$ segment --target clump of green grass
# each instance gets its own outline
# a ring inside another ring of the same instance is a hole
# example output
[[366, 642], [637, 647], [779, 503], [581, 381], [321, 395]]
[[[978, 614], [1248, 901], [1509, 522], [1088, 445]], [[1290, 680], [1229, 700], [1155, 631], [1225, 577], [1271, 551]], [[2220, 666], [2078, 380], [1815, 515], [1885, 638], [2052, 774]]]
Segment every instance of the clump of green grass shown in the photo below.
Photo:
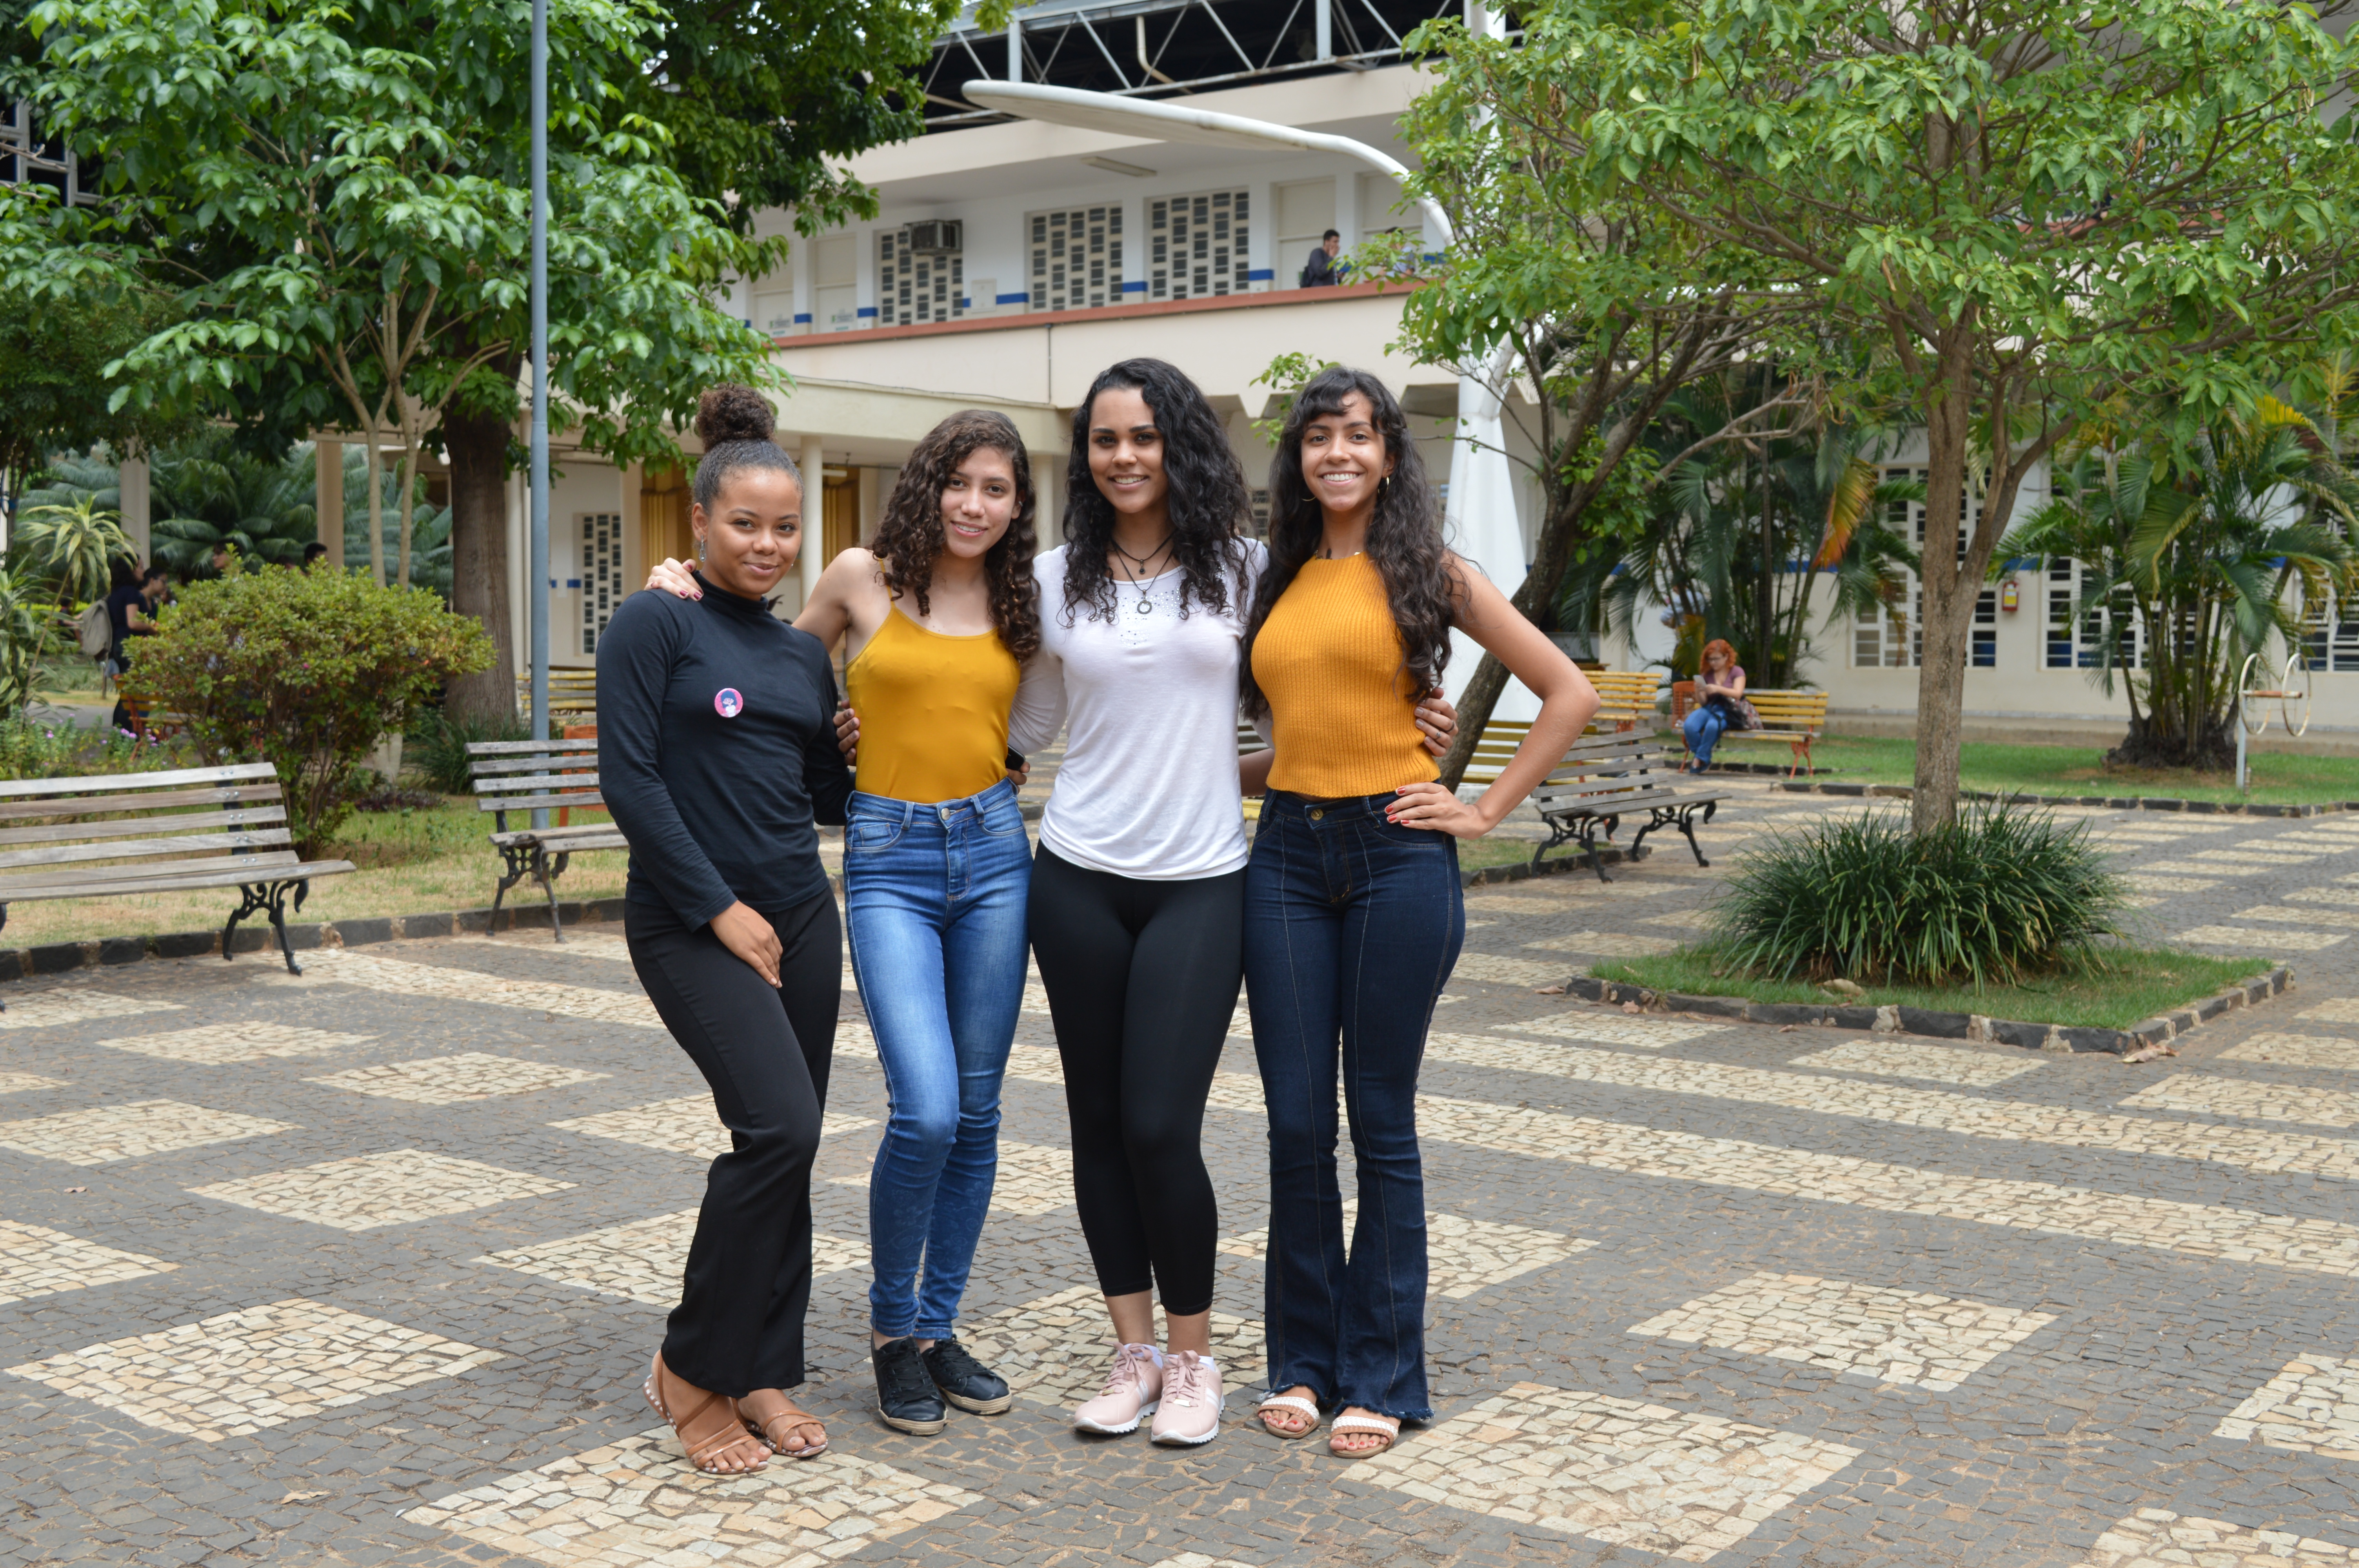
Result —
[[1730, 968], [1765, 979], [1984, 985], [2052, 969], [2101, 938], [2118, 935], [2125, 892], [2086, 838], [2085, 824], [2064, 825], [2051, 815], [2004, 801], [1968, 805], [1951, 826], [1918, 835], [1897, 811], [1821, 824], [1776, 838], [1748, 856], [1712, 910], [1712, 942]]

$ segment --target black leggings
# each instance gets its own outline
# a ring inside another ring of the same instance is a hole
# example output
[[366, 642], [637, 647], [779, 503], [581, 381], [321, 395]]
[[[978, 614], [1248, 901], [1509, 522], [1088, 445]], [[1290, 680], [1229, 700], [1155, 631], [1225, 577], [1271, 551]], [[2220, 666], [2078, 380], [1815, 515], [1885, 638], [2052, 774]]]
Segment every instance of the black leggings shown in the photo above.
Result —
[[1075, 1189], [1082, 1224], [1103, 1293], [1120, 1297], [1158, 1287], [1166, 1314], [1186, 1316], [1208, 1310], [1212, 1301], [1218, 1224], [1214, 1195], [1200, 1150], [1202, 1114], [1242, 983], [1243, 871], [1188, 881], [1143, 881], [1076, 866], [1042, 847], [1037, 851], [1029, 896], [1029, 929], [1062, 1060], [1071, 1122]]
[[686, 1264], [680, 1303], [670, 1314], [661, 1353], [668, 1368], [692, 1385], [735, 1398], [758, 1389], [796, 1387], [805, 1379], [803, 1334], [811, 1284], [812, 1240], [810, 1175], [817, 1152], [841, 997], [841, 920], [831, 894], [780, 911], [762, 911], [782, 942], [781, 987], [774, 989], [705, 927], [687, 928], [669, 912], [631, 902], [625, 909], [625, 934], [636, 972], [669, 1031], [706, 1077], [734, 1147], [713, 1161]]

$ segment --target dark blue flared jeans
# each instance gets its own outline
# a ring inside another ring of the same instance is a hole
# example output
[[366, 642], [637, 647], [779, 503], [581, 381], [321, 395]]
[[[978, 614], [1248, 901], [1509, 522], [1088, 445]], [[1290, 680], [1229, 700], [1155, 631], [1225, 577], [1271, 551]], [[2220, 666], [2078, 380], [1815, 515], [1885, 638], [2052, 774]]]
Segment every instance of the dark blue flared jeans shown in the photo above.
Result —
[[[1426, 1214], [1415, 1109], [1418, 1075], [1433, 1009], [1460, 952], [1465, 924], [1455, 840], [1440, 833], [1391, 825], [1382, 815], [1392, 795], [1317, 801], [1273, 790], [1264, 804], [1245, 881], [1245, 975], [1256, 1046], [1271, 1128], [1271, 1216], [1265, 1281], [1270, 1388], [1310, 1387], [1328, 1407], [1356, 1406], [1399, 1419], [1430, 1418], [1422, 1350], [1427, 1284]], [[1358, 1210], [1347, 1253], [1336, 1163], [1338, 1071], [1356, 1165]]]

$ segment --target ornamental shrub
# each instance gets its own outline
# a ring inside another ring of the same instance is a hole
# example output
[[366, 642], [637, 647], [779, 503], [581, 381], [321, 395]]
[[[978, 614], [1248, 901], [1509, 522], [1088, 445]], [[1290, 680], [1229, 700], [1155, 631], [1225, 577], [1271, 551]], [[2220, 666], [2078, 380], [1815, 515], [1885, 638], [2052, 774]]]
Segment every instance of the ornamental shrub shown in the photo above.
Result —
[[1918, 834], [1898, 812], [1818, 824], [1798, 833], [1778, 835], [1747, 857], [1712, 911], [1712, 946], [1734, 967], [1764, 978], [1867, 980], [1935, 985], [2013, 979], [2049, 969], [2102, 936], [2118, 935], [2125, 892], [2086, 837], [2086, 828], [2006, 800], [1969, 805], [1953, 825]]
[[285, 794], [290, 834], [306, 858], [321, 853], [375, 778], [359, 764], [382, 736], [404, 730], [411, 710], [449, 680], [484, 669], [494, 654], [480, 622], [450, 613], [429, 590], [380, 586], [358, 573], [269, 568], [187, 585], [158, 617], [158, 633], [137, 649], [136, 679], [160, 708], [187, 716], [189, 734], [207, 765], [261, 760], [274, 765]]

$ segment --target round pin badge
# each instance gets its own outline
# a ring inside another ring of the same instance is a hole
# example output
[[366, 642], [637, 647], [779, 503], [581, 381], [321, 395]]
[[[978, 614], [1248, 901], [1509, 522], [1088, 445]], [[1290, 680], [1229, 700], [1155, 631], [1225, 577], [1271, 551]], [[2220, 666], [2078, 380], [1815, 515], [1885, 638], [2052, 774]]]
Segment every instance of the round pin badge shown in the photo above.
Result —
[[744, 700], [740, 693], [734, 687], [723, 687], [716, 694], [713, 702], [716, 712], [724, 719], [732, 719], [738, 715], [744, 708]]

